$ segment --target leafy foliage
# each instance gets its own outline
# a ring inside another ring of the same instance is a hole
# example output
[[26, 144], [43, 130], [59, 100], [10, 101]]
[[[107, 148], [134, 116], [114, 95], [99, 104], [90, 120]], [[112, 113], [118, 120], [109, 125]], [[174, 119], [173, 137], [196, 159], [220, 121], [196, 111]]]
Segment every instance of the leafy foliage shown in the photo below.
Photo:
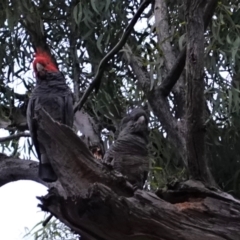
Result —
[[[0, 46], [0, 127], [13, 134], [26, 129], [25, 113], [29, 95], [34, 84], [34, 80], [30, 66], [34, 51], [30, 34], [31, 28], [25, 23], [32, 22], [31, 27], [37, 29], [42, 32], [55, 57], [60, 68], [64, 73], [73, 89], [76, 100], [80, 98], [92, 79], [102, 58], [120, 39], [121, 35], [140, 3], [140, 0], [124, 1], [83, 1], [79, 0], [69, 1], [43, 0], [9, 1], [3, 0], [0, 4], [0, 36], [2, 44]], [[205, 80], [207, 147], [207, 156], [210, 162], [210, 166], [217, 183], [225, 190], [240, 196], [240, 136], [239, 111], [240, 97], [239, 91], [240, 73], [240, 33], [240, 6], [238, 1], [230, 1], [224, 0], [218, 3], [217, 10], [205, 34]], [[149, 148], [152, 161], [152, 165], [148, 185], [153, 189], [164, 186], [168, 181], [174, 178], [182, 179], [186, 176], [182, 161], [177, 150], [169, 140], [167, 130], [163, 128], [157, 117], [153, 114], [146, 95], [139, 86], [138, 82], [125, 56], [131, 54], [126, 47], [109, 62], [104, 74], [102, 86], [98, 95], [92, 95], [84, 108], [98, 123], [106, 146], [110, 144], [117, 133], [118, 125], [125, 112], [136, 106], [142, 106], [150, 113], [150, 141]], [[128, 43], [135, 55], [149, 72], [151, 81], [151, 88], [158, 85], [167, 74], [163, 52], [156, 34], [152, 7], [145, 11], [130, 37]], [[184, 11], [181, 1], [172, 1], [167, 1], [170, 27], [170, 40], [173, 51], [177, 56], [185, 44], [185, 26]], [[12, 155], [16, 155], [23, 151], [17, 140], [7, 142], [1, 144], [3, 152], [10, 151]], [[175, 116], [176, 102], [172, 93], [168, 98], [173, 116]], [[31, 148], [29, 141], [24, 142], [25, 155], [29, 155]]]
[[42, 221], [37, 224], [30, 230], [26, 228], [25, 231], [26, 233], [23, 238], [24, 239], [28, 240], [26, 239], [43, 240], [49, 239], [54, 240], [78, 240], [79, 238], [79, 236], [71, 232], [70, 229], [65, 226], [65, 225], [55, 218], [54, 218], [44, 227], [42, 227], [42, 225], [43, 221]]

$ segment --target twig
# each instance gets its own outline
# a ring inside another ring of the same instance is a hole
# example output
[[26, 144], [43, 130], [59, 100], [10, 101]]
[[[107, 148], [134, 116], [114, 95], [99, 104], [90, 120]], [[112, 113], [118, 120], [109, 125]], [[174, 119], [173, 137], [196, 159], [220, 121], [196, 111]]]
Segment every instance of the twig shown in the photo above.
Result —
[[[183, 50], [182, 50], [175, 63], [171, 70], [167, 76], [162, 82], [158, 89], [163, 96], [167, 97], [179, 78], [185, 66], [186, 54], [186, 45]], [[216, 7], [218, 3], [218, 0], [212, 0], [210, 1], [209, 1], [205, 8], [204, 17], [203, 15], [204, 23], [204, 29], [205, 31], [214, 13]]]
[[0, 143], [8, 141], [15, 139], [19, 139], [21, 137], [30, 137], [30, 134], [28, 133], [23, 132], [21, 133], [20, 133], [12, 135], [6, 137], [0, 138]]
[[42, 225], [43, 227], [47, 227], [46, 226], [53, 216], [51, 213], [43, 222]]
[[100, 86], [101, 80], [104, 70], [105, 67], [108, 62], [115, 54], [119, 52], [119, 50], [123, 47], [127, 40], [134, 26], [144, 10], [153, 0], [144, 0], [139, 7], [137, 11], [133, 17], [131, 21], [124, 31], [124, 32], [120, 40], [115, 46], [101, 61], [98, 67], [97, 73], [87, 89], [81, 99], [77, 104], [74, 109], [74, 113], [78, 110], [80, 110], [95, 87], [95, 90], [96, 94]]

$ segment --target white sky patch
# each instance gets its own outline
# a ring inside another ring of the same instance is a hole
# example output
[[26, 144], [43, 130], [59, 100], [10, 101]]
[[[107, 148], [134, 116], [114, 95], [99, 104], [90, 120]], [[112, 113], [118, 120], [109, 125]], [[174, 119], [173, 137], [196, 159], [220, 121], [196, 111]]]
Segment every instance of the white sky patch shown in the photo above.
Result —
[[[25, 227], [28, 227], [30, 229], [43, 219], [45, 213], [40, 211], [40, 208], [37, 208], [37, 206], [40, 202], [36, 198], [36, 196], [41, 196], [47, 194], [47, 188], [40, 184], [30, 181], [19, 181], [10, 183], [0, 188], [0, 223], [0, 239], [5, 240], [18, 240], [22, 239], [25, 234]], [[34, 238], [32, 237], [27, 240], [33, 240]]]

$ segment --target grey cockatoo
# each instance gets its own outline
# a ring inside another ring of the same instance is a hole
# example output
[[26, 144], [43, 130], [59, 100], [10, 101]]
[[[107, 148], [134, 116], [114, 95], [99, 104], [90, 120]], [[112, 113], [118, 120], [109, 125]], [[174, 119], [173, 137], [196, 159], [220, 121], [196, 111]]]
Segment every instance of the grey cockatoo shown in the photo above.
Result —
[[135, 108], [132, 112], [122, 119], [120, 130], [117, 140], [113, 143], [104, 156], [103, 161], [106, 165], [111, 165], [115, 171], [116, 170], [120, 172], [128, 178], [129, 182], [138, 188], [142, 188], [146, 180], [149, 168], [149, 159], [147, 147], [148, 141], [148, 118], [145, 111], [140, 108]]
[[67, 86], [64, 75], [58, 70], [58, 68], [51, 58], [51, 56], [47, 53], [38, 49], [33, 64], [33, 68], [35, 73], [36, 79], [36, 85], [32, 93], [28, 104], [27, 115], [27, 120], [32, 140], [34, 145], [40, 162], [39, 165], [39, 177], [44, 181], [49, 182], [53, 182], [57, 180], [57, 177], [53, 169], [49, 160], [50, 156], [47, 155], [43, 143], [40, 140], [39, 136], [44, 134], [39, 130], [37, 121], [35, 117], [35, 111], [41, 107], [43, 107], [50, 115], [53, 119], [70, 127], [74, 126], [73, 125], [73, 119], [74, 115], [73, 110], [73, 95], [69, 87]]

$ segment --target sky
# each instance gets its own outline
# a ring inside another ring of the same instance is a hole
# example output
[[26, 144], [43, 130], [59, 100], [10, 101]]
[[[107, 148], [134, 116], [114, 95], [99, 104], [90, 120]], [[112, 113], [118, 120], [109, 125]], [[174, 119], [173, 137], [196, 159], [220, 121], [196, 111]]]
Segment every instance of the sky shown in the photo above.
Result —
[[[25, 234], [25, 228], [31, 229], [39, 222], [44, 219], [44, 214], [37, 206], [40, 202], [36, 198], [36, 196], [41, 196], [47, 194], [47, 188], [40, 184], [30, 181], [19, 181], [7, 184], [0, 188], [0, 239], [5, 240], [21, 240]], [[29, 240], [33, 240], [33, 237], [23, 238]]]

